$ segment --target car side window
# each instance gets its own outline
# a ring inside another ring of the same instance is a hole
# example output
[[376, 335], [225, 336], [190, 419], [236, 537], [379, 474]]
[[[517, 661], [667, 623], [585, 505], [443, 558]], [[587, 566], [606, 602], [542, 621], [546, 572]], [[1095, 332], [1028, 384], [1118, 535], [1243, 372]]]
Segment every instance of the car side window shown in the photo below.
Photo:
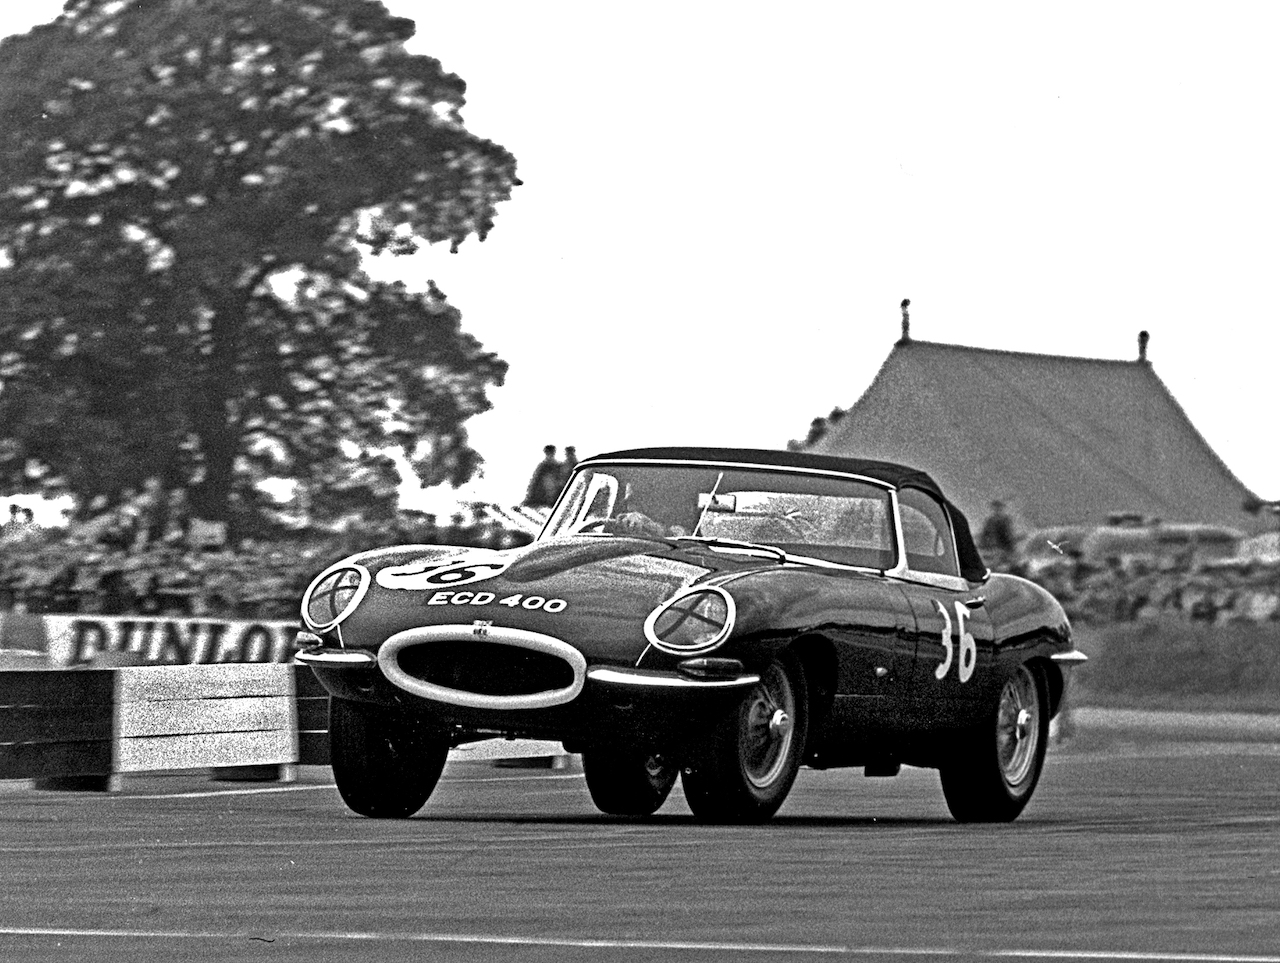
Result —
[[915, 571], [960, 577], [959, 568], [949, 519], [943, 506], [933, 497], [918, 489], [904, 488], [897, 493], [908, 568]]

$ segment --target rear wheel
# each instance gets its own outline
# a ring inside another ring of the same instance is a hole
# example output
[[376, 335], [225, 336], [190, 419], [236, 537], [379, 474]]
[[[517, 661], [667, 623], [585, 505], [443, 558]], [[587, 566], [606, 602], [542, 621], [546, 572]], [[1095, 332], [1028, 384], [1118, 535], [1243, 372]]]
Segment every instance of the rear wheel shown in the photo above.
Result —
[[419, 810], [430, 796], [441, 774], [450, 745], [434, 730], [402, 712], [333, 697], [330, 701], [330, 734], [331, 762], [336, 785], [345, 803], [355, 812], [371, 818], [407, 818]]
[[661, 807], [673, 787], [677, 774], [677, 767], [662, 755], [646, 750], [627, 747], [601, 747], [584, 751], [582, 757], [584, 776], [593, 801], [602, 812], [622, 816], [648, 816]]
[[1018, 816], [1031, 798], [1043, 765], [1048, 733], [1048, 702], [1045, 684], [1039, 672], [1022, 664], [1006, 681], [982, 724], [969, 734], [968, 745], [962, 747], [953, 760], [941, 768], [942, 789], [951, 813], [959, 822], [990, 822], [1011, 821]]
[[708, 741], [697, 751], [682, 776], [683, 788], [690, 808], [698, 818], [713, 821], [756, 822], [770, 818], [783, 803], [801, 766], [808, 726], [808, 702], [804, 667], [790, 652], [771, 663], [739, 708], [719, 725]]

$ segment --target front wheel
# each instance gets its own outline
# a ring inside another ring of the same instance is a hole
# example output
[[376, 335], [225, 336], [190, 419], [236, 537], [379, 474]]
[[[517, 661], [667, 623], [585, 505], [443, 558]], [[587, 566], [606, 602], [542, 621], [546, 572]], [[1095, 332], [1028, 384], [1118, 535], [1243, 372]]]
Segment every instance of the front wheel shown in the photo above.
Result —
[[333, 697], [330, 701], [330, 741], [331, 763], [337, 788], [347, 806], [358, 814], [373, 818], [408, 818], [423, 806], [435, 788], [445, 764], [449, 748], [448, 742], [420, 721], [397, 711]]
[[665, 757], [652, 751], [622, 747], [601, 747], [583, 751], [582, 761], [585, 780], [593, 801], [602, 812], [623, 816], [646, 816], [658, 811], [674, 786], [678, 768]]
[[688, 804], [697, 818], [711, 821], [758, 822], [768, 819], [779, 809], [788, 794], [801, 765], [808, 728], [808, 705], [806, 681], [803, 664], [789, 652], [770, 664], [736, 711], [721, 723], [704, 745], [698, 750], [683, 773], [682, 782]]
[[1021, 664], [1004, 684], [994, 705], [982, 724], [969, 734], [969, 745], [962, 747], [953, 760], [941, 768], [941, 780], [945, 799], [952, 814], [959, 822], [999, 822], [1015, 820], [1027, 804], [1038, 781], [1046, 750], [1048, 727], [1047, 693], [1040, 674]]

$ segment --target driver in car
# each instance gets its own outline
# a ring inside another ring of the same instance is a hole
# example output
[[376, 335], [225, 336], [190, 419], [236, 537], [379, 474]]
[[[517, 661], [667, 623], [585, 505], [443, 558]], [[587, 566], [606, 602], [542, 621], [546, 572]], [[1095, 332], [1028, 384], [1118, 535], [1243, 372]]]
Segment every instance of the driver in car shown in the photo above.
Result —
[[683, 525], [665, 525], [637, 507], [637, 500], [632, 486], [628, 482], [623, 499], [619, 500], [616, 514], [604, 521], [600, 529], [608, 534], [640, 537], [663, 538], [687, 535], [688, 531]]
[[609, 534], [658, 538], [683, 536], [689, 534], [684, 527], [677, 525], [665, 526], [642, 512], [633, 510], [624, 512], [607, 520], [601, 529]]

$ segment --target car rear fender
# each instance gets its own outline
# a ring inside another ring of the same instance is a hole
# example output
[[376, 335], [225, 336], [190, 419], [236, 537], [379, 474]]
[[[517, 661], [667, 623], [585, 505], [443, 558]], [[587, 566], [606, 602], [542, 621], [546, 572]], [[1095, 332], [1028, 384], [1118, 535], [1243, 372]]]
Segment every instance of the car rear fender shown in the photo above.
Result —
[[1055, 717], [1061, 708], [1066, 686], [1066, 677], [1060, 666], [1049, 658], [1044, 656], [1036, 656], [1026, 661], [1027, 666], [1037, 673], [1044, 682], [1046, 687], [1049, 701], [1049, 712], [1050, 718]]

